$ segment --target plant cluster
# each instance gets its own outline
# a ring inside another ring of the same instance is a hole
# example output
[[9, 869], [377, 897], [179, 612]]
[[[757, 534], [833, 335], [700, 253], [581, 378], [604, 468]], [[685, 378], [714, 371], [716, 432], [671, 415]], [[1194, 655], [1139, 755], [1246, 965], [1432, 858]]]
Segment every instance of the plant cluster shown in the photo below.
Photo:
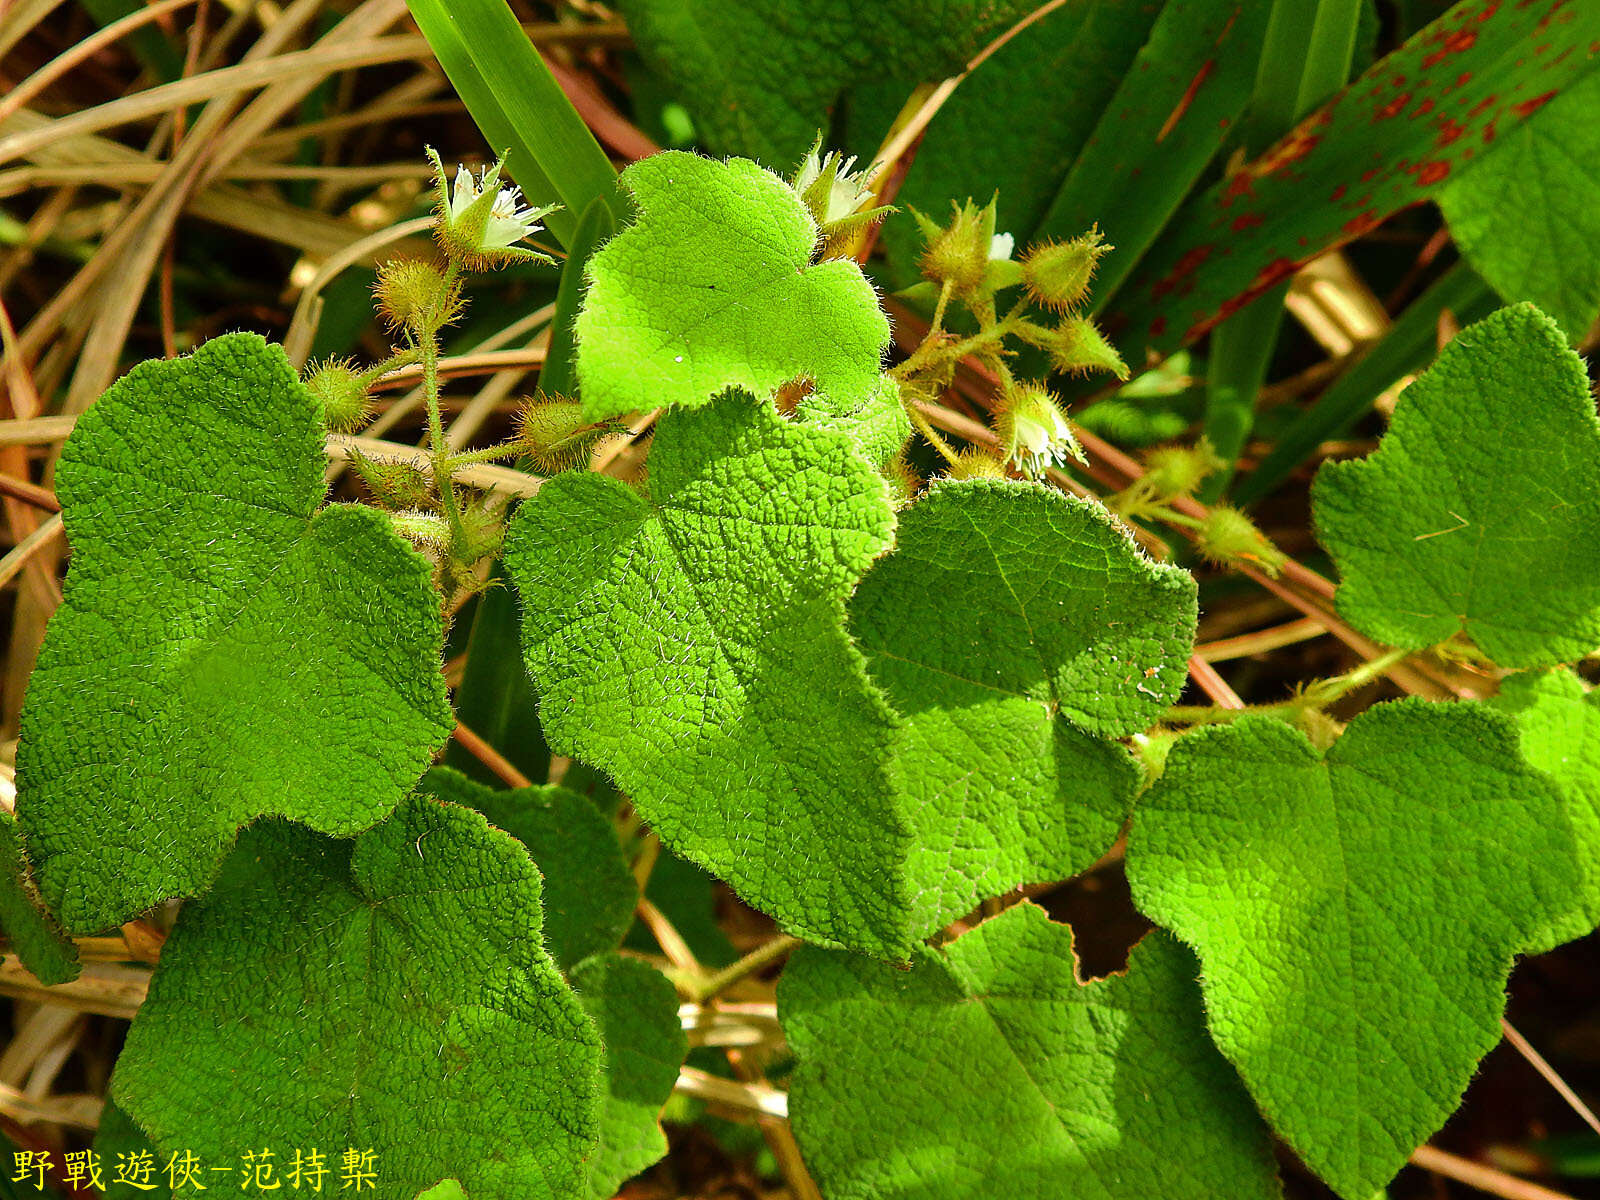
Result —
[[[1395, 65], [1386, 61], [1188, 206], [1116, 212], [1091, 171], [1061, 186], [1105, 215], [1037, 238], [1006, 231], [1003, 202], [918, 189], [815, 140], [792, 172], [672, 148], [641, 157], [576, 212], [570, 174], [528, 206], [502, 158], [476, 172], [433, 159], [435, 256], [397, 256], [377, 266], [373, 295], [393, 347], [369, 364], [334, 356], [298, 371], [281, 345], [241, 332], [130, 369], [77, 418], [53, 474], [72, 559], [20, 716], [14, 814], [0, 814], [0, 920], [9, 948], [45, 986], [67, 985], [102, 938], [151, 939], [158, 961], [115, 1066], [97, 1145], [110, 1159], [250, 1161], [260, 1189], [268, 1154], [370, 1152], [384, 1200], [603, 1200], [667, 1153], [660, 1112], [683, 1082], [752, 1099], [790, 1173], [829, 1200], [975, 1200], [990, 1196], [1282, 1200], [1288, 1161], [1345, 1200], [1373, 1200], [1449, 1117], [1502, 1032], [1513, 965], [1600, 927], [1600, 707], [1579, 668], [1600, 649], [1600, 423], [1570, 314], [1600, 312], [1600, 279], [1535, 290], [1518, 282], [1466, 165], [1438, 199], [1508, 303], [1465, 323], [1403, 390], [1375, 448], [1315, 470], [1309, 525], [1338, 589], [1265, 534], [1234, 482], [1266, 362], [1238, 340], [1298, 263], [1248, 276], [1182, 238], [1210, 220], [1271, 243], [1290, 164], [1309, 174]], [[494, 271], [556, 261], [529, 244], [549, 223], [567, 252], [544, 375], [506, 439], [478, 447], [453, 442], [442, 394], [446, 338]], [[1247, 705], [1196, 650], [1203, 586], [1246, 579], [1288, 598], [1356, 653], [1357, 664]], [[1164, 353], [1215, 328], [1201, 436], [1148, 440], [1140, 462], [1095, 435], [1093, 413], [1138, 403]], [[1119, 971], [1089, 979], [1079, 965], [1083, 935], [1040, 902], [1049, 887], [1112, 864], [1150, 925]], [[664, 872], [699, 868], [776, 931], [742, 959], [703, 962], [650, 897]], [[1523, 35], [1538, 16], [1472, 0], [1395, 52], [1402, 64]], [[512, 677], [493, 696], [555, 759], [546, 779], [517, 768], [518, 738], [479, 736], [452, 653]], [[416, 455], [361, 438], [375, 387], [408, 371], [418, 375], [428, 440]], [[727, 85], [696, 73], [662, 4], [631, 0], [628, 17], [688, 94]], [[1207, 66], [1153, 138], [1199, 173], [1219, 144], [1185, 142]], [[812, 103], [811, 79], [766, 83], [771, 134]], [[721, 1001], [781, 963], [773, 1020]], [[452, 55], [440, 8], [418, 3], [419, 22], [459, 78], [479, 60]], [[1596, 16], [1542, 12], [1566, 39], [1600, 37]], [[683, 1065], [694, 1047], [731, 1048], [726, 1079]], [[1490, 84], [1463, 71], [1451, 103], [1481, 113]], [[1269, 47], [1281, 28], [1246, 5], [1233, 15]], [[1505, 52], [1470, 61], [1532, 88]], [[1113, 22], [1134, 56], [1164, 40]], [[166, 1181], [175, 1198], [209, 1190], [194, 1173]], [[745, 13], [723, 12], [731, 38], [758, 38]], [[1118, 266], [1123, 229], [1140, 265]], [[340, 462], [360, 484], [329, 488]]]

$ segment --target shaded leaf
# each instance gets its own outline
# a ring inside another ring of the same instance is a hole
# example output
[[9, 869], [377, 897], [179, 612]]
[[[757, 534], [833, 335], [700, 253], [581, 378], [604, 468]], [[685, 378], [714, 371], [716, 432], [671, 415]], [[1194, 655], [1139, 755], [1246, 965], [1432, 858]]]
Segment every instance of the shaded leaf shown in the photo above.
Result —
[[12, 812], [0, 808], [0, 931], [21, 963], [43, 983], [53, 985], [69, 982], [78, 976], [80, 967], [77, 950], [49, 913], [44, 910], [32, 884]]
[[522, 847], [469, 809], [416, 797], [405, 800], [391, 819], [351, 842], [331, 840], [283, 822], [264, 822], [245, 832], [211, 894], [184, 908], [117, 1065], [111, 1091], [165, 1155], [188, 1150], [209, 1162], [237, 1160], [241, 1129], [266, 1146], [324, 1147], [334, 1168], [344, 1148], [373, 1149], [380, 1195], [410, 1195], [452, 1177], [476, 1200], [518, 1200], [575, 1195], [596, 1131], [601, 1045], [592, 1024], [541, 946], [540, 877]]
[[1198, 337], [1325, 251], [1363, 235], [1401, 208], [1438, 197], [1440, 185], [1525, 121], [1542, 120], [1549, 101], [1590, 74], [1596, 61], [1587, 48], [1600, 38], [1600, 6], [1548, 0], [1514, 4], [1495, 0], [1465, 0], [1371, 68], [1252, 163], [1183, 206], [1119, 295], [1114, 309], [1119, 348], [1129, 362], [1143, 362], [1147, 352], [1162, 354]]
[[631, 922], [639, 894], [614, 827], [586, 796], [556, 785], [511, 790], [485, 787], [447, 768], [435, 768], [422, 780], [421, 789], [434, 797], [480, 811], [493, 825], [517, 838], [529, 852], [543, 879], [542, 902], [546, 945], [563, 970], [592, 955], [618, 948]]
[[572, 971], [571, 978], [581, 1003], [595, 1022], [605, 1048], [605, 1091], [601, 1099], [599, 1145], [586, 1164], [588, 1195], [594, 1200], [608, 1200], [622, 1183], [662, 1158], [667, 1153], [668, 1143], [659, 1123], [660, 1111], [671, 1095], [689, 1045], [679, 1019], [677, 991], [661, 972], [636, 959], [610, 954], [585, 960]]
[[1025, 0], [944, 0], [934, 4], [888, 0], [865, 6], [837, 0], [624, 0], [618, 6], [640, 51], [654, 70], [673, 82], [707, 148], [717, 153], [750, 155], [779, 170], [798, 162], [820, 130], [829, 125], [830, 113], [841, 92], [859, 81], [889, 77], [908, 85], [953, 75], [992, 38], [1037, 6]]
[[1452, 174], [1437, 196], [1457, 248], [1477, 270], [1507, 301], [1530, 300], [1555, 318], [1573, 343], [1581, 341], [1600, 313], [1600, 207], [1594, 202], [1600, 175], [1600, 123], [1593, 118], [1600, 109], [1600, 74], [1592, 73], [1552, 99], [1537, 117], [1506, 129], [1475, 162]]
[[1192, 955], [1164, 934], [1154, 933], [1133, 951], [1127, 975], [1084, 984], [1075, 979], [1071, 931], [1026, 902], [992, 918], [939, 951], [919, 947], [909, 971], [808, 947], [796, 952], [779, 982], [779, 1010], [789, 1040], [799, 1059], [790, 1094], [793, 1127], [809, 1165], [830, 1200], [1056, 1200], [1060, 1197], [1269, 1200], [1280, 1195], [1266, 1131], [1234, 1074], [1206, 1038]]

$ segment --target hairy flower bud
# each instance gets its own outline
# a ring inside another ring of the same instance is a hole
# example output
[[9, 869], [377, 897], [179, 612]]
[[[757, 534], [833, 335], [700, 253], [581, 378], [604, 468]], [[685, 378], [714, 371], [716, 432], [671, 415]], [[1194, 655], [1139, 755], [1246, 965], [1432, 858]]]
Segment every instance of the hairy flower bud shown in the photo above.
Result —
[[584, 415], [580, 404], [558, 397], [547, 397], [541, 393], [524, 405], [517, 417], [517, 444], [519, 452], [526, 457], [544, 474], [552, 475], [586, 466], [595, 447], [605, 438], [622, 427], [616, 422], [592, 423]]
[[1130, 373], [1123, 359], [1091, 320], [1086, 317], [1066, 317], [1053, 331], [1043, 347], [1050, 353], [1053, 368], [1065, 374], [1082, 375], [1095, 371], [1103, 371], [1125, 381]]
[[450, 529], [447, 521], [440, 514], [419, 510], [407, 510], [390, 513], [390, 519], [395, 531], [418, 548], [441, 555], [448, 549], [450, 541]]
[[1194, 447], [1176, 446], [1158, 447], [1145, 455], [1146, 470], [1138, 486], [1151, 497], [1164, 503], [1180, 496], [1192, 496], [1207, 478], [1224, 465], [1207, 440], [1202, 438]]
[[1227, 566], [1250, 565], [1258, 568], [1273, 577], [1277, 576], [1286, 560], [1285, 556], [1266, 538], [1248, 517], [1236, 509], [1220, 505], [1212, 508], [1200, 526], [1197, 547], [1203, 557], [1214, 563]]
[[951, 479], [1002, 479], [1006, 477], [1005, 465], [997, 455], [988, 450], [977, 447], [968, 447], [957, 454], [955, 463], [951, 463], [948, 474]]
[[350, 432], [364, 423], [370, 409], [370, 402], [364, 378], [352, 368], [349, 360], [333, 358], [313, 366], [304, 383], [320, 405], [324, 422], [328, 429], [335, 432]]
[[975, 296], [993, 288], [989, 279], [992, 263], [1010, 262], [1013, 246], [1011, 234], [995, 234], [996, 203], [993, 199], [980, 209], [970, 199], [961, 205], [952, 204], [952, 217], [949, 225], [941, 227], [924, 215], [913, 210], [926, 244], [921, 260], [922, 274], [940, 284], [948, 281], [956, 294], [965, 297]]
[[379, 312], [391, 330], [408, 329], [419, 336], [450, 323], [460, 314], [465, 305], [459, 282], [447, 283], [443, 274], [436, 265], [422, 260], [401, 258], [379, 264], [373, 290]]
[[1098, 229], [1091, 229], [1087, 234], [1064, 242], [1048, 242], [1031, 248], [1022, 261], [1022, 277], [1030, 295], [1036, 302], [1059, 313], [1075, 312], [1087, 297], [1091, 280], [1100, 258], [1113, 248], [1103, 242]]
[[423, 509], [434, 503], [434, 491], [431, 476], [413, 463], [404, 460], [374, 459], [357, 450], [352, 450], [350, 458], [351, 465], [364, 482], [379, 506], [394, 511]]

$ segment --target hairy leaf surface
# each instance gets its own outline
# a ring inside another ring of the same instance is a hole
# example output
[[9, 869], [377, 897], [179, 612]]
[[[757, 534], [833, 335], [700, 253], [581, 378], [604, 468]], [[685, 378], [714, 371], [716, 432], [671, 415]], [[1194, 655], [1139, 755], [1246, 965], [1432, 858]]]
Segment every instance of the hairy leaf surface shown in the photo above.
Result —
[[701, 406], [735, 385], [763, 398], [791, 379], [808, 377], [838, 411], [869, 405], [882, 397], [881, 363], [890, 332], [875, 293], [854, 261], [811, 262], [819, 235], [815, 222], [788, 185], [750, 160], [719, 161], [673, 150], [634, 163], [621, 177], [638, 207], [637, 218], [595, 255], [590, 267], [590, 286], [577, 321], [579, 383], [585, 411], [593, 420], [668, 405]]
[[210, 895], [185, 907], [118, 1064], [111, 1091], [165, 1155], [190, 1149], [205, 1162], [236, 1162], [241, 1129], [266, 1146], [323, 1148], [334, 1165], [345, 1147], [372, 1148], [383, 1196], [409, 1196], [446, 1178], [458, 1179], [475, 1200], [577, 1196], [597, 1130], [601, 1049], [597, 1032], [541, 945], [540, 879], [524, 848], [468, 809], [415, 796], [403, 802], [390, 820], [352, 841], [335, 841], [283, 822], [265, 822], [245, 832]]
[[677, 992], [667, 978], [647, 963], [613, 953], [587, 959], [570, 973], [580, 1001], [599, 1029], [605, 1051], [605, 1088], [601, 1103], [598, 1147], [585, 1164], [590, 1200], [609, 1200], [623, 1182], [662, 1158], [669, 1147], [659, 1122], [660, 1111], [670, 1097], [689, 1046], [679, 1018]]
[[47, 986], [66, 983], [78, 976], [80, 969], [78, 954], [70, 938], [65, 936], [53, 917], [42, 908], [28, 878], [28, 868], [16, 827], [15, 816], [8, 810], [0, 809], [0, 930], [23, 965]]
[[523, 843], [543, 878], [542, 904], [546, 945], [564, 971], [589, 956], [617, 949], [631, 924], [639, 893], [614, 827], [587, 797], [557, 785], [507, 790], [483, 786], [450, 769], [434, 768], [422, 781], [421, 790], [447, 801], [478, 810], [494, 825]]
[[1270, 1200], [1280, 1194], [1265, 1129], [1231, 1069], [1207, 1040], [1192, 955], [1159, 931], [1134, 948], [1126, 975], [1083, 985], [1075, 978], [1072, 932], [1026, 902], [988, 920], [940, 951], [920, 947], [909, 971], [807, 947], [795, 954], [780, 981], [778, 1000], [784, 1028], [799, 1061], [790, 1092], [793, 1125], [808, 1162], [829, 1200], [1056, 1200], [1065, 1195], [1103, 1200], [1158, 1196], [1166, 1200]]
[[73, 555], [63, 604], [52, 619], [28, 692], [18, 754], [18, 819], [45, 899], [70, 932], [91, 932], [119, 923], [164, 899], [203, 891], [242, 825], [263, 814], [279, 814], [334, 835], [350, 835], [383, 819], [416, 781], [452, 726], [440, 669], [441, 619], [429, 567], [376, 510], [342, 504], [323, 508], [325, 456], [317, 402], [296, 378], [281, 349], [249, 333], [213, 338], [187, 359], [142, 363], [111, 388], [79, 421], [63, 450], [56, 482]]
[[1240, 1073], [1267, 1119], [1313, 1169], [1349, 1200], [1367, 1200], [1453, 1112], [1478, 1061], [1496, 1042], [1514, 953], [1548, 945], [1548, 930], [1569, 915], [1580, 880], [1570, 828], [1553, 784], [1520, 760], [1513, 723], [1483, 706], [1403, 700], [1363, 712], [1325, 756], [1286, 723], [1260, 714], [1194, 732], [1173, 746], [1162, 777], [1140, 802], [1129, 838], [1127, 868], [1138, 906], [1198, 950], [1212, 1036]]
[[1196, 585], [1185, 571], [1148, 561], [1102, 507], [1031, 483], [974, 481], [940, 483], [900, 516], [896, 549], [865, 577], [850, 605], [852, 627], [875, 678], [907, 721], [894, 762], [895, 778], [917, 833], [908, 877], [917, 901], [916, 933], [928, 934], [987, 898], [1022, 883], [1071, 876], [1096, 860], [1114, 841], [1133, 799], [1138, 771], [1116, 738], [1146, 729], [1183, 689], [1196, 618]]
[[651, 452], [648, 500], [616, 479], [587, 474], [559, 475], [520, 508], [508, 534], [506, 560], [523, 602], [525, 652], [552, 748], [606, 769], [668, 846], [724, 878], [746, 899], [801, 936], [885, 955], [905, 949], [907, 912], [900, 872], [907, 837], [885, 770], [896, 722], [843, 630], [845, 596], [891, 536], [892, 520], [885, 483], [840, 437], [783, 421], [765, 404], [731, 392], [704, 409], [672, 411], [663, 418]]
[[1498, 311], [1460, 334], [1403, 394], [1378, 452], [1361, 461], [1329, 464], [1320, 471], [1312, 491], [1317, 535], [1341, 569], [1338, 612], [1364, 632], [1391, 645], [1418, 648], [1441, 642], [1462, 629], [1497, 664], [1534, 667], [1577, 659], [1600, 645], [1600, 426], [1583, 365], [1556, 325], [1529, 304]]

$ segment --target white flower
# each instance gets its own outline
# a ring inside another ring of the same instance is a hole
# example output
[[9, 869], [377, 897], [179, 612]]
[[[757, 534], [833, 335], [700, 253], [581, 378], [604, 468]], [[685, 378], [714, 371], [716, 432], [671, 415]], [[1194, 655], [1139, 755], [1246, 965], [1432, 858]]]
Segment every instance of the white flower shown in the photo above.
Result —
[[542, 230], [540, 219], [555, 209], [555, 205], [537, 208], [525, 205], [522, 194], [514, 184], [501, 184], [502, 159], [482, 169], [476, 178], [471, 170], [459, 164], [453, 180], [447, 181], [446, 172], [436, 153], [431, 148], [428, 152], [435, 166], [439, 217], [436, 233], [450, 257], [469, 269], [485, 269], [516, 261], [552, 261], [546, 256], [514, 244]]
[[1083, 461], [1083, 453], [1068, 422], [1052, 398], [1042, 389], [1027, 387], [1017, 392], [1008, 408], [1000, 414], [999, 433], [1005, 445], [1006, 458], [1029, 476], [1037, 477], [1050, 468], [1064, 466], [1069, 458]]
[[1009, 233], [998, 233], [991, 236], [988, 254], [989, 261], [1003, 261], [1011, 259], [1014, 249], [1014, 236]]
[[822, 154], [820, 138], [799, 166], [790, 186], [807, 206], [820, 227], [828, 227], [873, 209], [875, 198], [873, 181], [883, 165], [876, 163], [859, 172], [854, 170], [856, 156], [844, 157], [835, 150]]
[[475, 180], [471, 170], [459, 164], [453, 182], [449, 204], [449, 221], [457, 224], [470, 207], [483, 194], [499, 185], [481, 236], [481, 248], [487, 250], [507, 248], [543, 229], [538, 219], [549, 212], [525, 205], [519, 189], [513, 184], [498, 185], [501, 163], [482, 168], [479, 178]]

